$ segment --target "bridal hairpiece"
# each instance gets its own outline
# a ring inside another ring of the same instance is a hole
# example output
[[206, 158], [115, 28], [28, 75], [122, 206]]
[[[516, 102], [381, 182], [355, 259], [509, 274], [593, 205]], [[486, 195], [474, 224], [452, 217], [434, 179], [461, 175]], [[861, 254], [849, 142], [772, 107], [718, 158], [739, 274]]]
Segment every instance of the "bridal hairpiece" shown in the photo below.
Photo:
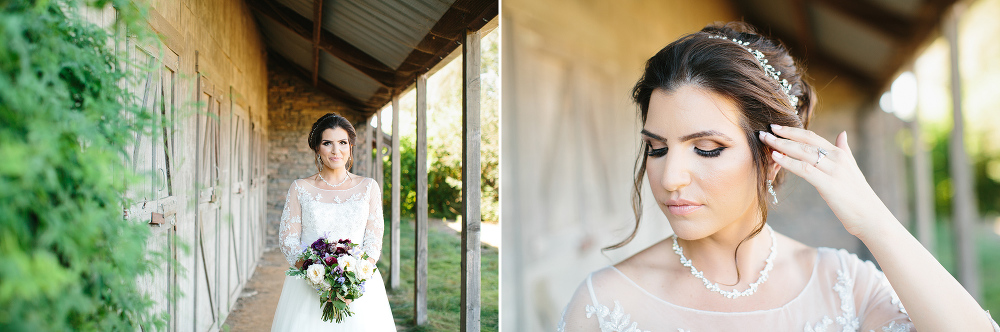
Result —
[[792, 95], [790, 83], [785, 79], [780, 79], [781, 72], [774, 69], [774, 67], [768, 64], [768, 61], [763, 53], [758, 50], [755, 50], [749, 47], [750, 42], [745, 42], [735, 38], [728, 38], [724, 36], [711, 34], [708, 38], [717, 39], [722, 39], [731, 41], [737, 44], [752, 54], [760, 64], [767, 75], [779, 82], [783, 91], [790, 103], [793, 109], [796, 110], [796, 114], [798, 114], [797, 108], [798, 104], [798, 97], [793, 95]]

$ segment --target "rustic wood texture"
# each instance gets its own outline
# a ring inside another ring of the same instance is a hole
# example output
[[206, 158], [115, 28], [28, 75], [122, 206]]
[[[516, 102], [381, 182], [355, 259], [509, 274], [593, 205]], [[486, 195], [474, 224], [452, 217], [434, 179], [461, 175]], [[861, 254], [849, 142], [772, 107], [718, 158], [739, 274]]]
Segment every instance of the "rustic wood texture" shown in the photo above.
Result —
[[474, 332], [480, 330], [481, 290], [481, 254], [480, 250], [481, 216], [481, 173], [480, 150], [481, 141], [480, 110], [480, 99], [481, 81], [480, 76], [481, 54], [481, 32], [469, 30], [465, 34], [463, 53], [463, 100], [462, 199], [463, 225], [461, 237], [462, 256], [461, 261], [461, 306], [460, 331]]
[[964, 141], [964, 123], [959, 57], [958, 22], [959, 12], [951, 9], [945, 16], [943, 27], [944, 35], [948, 41], [950, 52], [950, 67], [953, 114], [953, 128], [951, 132], [949, 143], [949, 170], [954, 188], [954, 194], [952, 198], [952, 223], [955, 235], [955, 249], [957, 265], [958, 279], [970, 294], [978, 301], [982, 299], [981, 287], [979, 280], [977, 253], [975, 249], [976, 230], [979, 218], [976, 208], [976, 197], [973, 175], [971, 171]]
[[909, 127], [912, 137], [914, 146], [912, 162], [914, 181], [914, 191], [916, 222], [915, 229], [919, 240], [928, 251], [934, 254], [936, 250], [935, 245], [935, 233], [934, 229], [935, 211], [932, 164], [929, 153], [922, 137], [919, 121], [919, 114], [915, 119], [909, 122]]
[[401, 174], [399, 124], [399, 98], [398, 94], [394, 94], [392, 98], [392, 112], [391, 173], [391, 213], [390, 236], [390, 267], [389, 288], [394, 290], [399, 288], [400, 284], [400, 214], [401, 202], [400, 198]]
[[414, 295], [415, 325], [426, 325], [428, 317], [427, 308], [428, 245], [427, 241], [428, 229], [428, 217], [427, 142], [427, 93], [426, 89], [427, 75], [418, 75], [416, 83], [416, 148], [417, 180], [416, 197], [415, 268]]
[[323, 10], [323, 4], [326, 0], [314, 0], [313, 30], [312, 39], [313, 50], [312, 81], [313, 86], [318, 85], [320, 58], [320, 49], [319, 45], [321, 38]]

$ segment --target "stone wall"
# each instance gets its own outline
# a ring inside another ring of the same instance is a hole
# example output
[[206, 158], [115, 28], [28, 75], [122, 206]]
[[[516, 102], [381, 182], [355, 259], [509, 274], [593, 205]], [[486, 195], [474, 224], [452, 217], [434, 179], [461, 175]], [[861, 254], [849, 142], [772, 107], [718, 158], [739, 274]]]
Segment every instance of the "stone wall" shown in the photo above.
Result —
[[319, 117], [332, 112], [347, 117], [358, 130], [358, 142], [362, 141], [367, 121], [360, 125], [364, 119], [331, 97], [317, 90], [310, 84], [290, 72], [285, 68], [272, 62], [268, 66], [268, 88], [267, 99], [269, 108], [268, 117], [268, 140], [267, 171], [268, 177], [266, 242], [269, 247], [276, 247], [278, 227], [287, 192], [293, 180], [313, 175], [317, 170], [313, 159], [315, 154], [308, 147], [307, 138], [312, 125]]

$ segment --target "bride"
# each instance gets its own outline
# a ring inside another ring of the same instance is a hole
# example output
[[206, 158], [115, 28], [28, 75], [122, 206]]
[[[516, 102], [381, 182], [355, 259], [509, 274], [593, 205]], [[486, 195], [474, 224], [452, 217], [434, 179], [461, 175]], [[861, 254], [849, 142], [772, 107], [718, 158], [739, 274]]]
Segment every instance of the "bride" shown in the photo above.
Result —
[[[559, 331], [996, 331], [1000, 328], [959, 283], [905, 229], [873, 192], [857, 165], [844, 132], [832, 143], [806, 129], [816, 102], [814, 89], [802, 79], [805, 75], [781, 45], [755, 33], [751, 27], [742, 23], [710, 26], [672, 42], [647, 61], [644, 74], [632, 90], [642, 124], [643, 155], [638, 158], [632, 197], [638, 228], [642, 181], [647, 175], [653, 196], [676, 234], [623, 261], [589, 274], [565, 309]], [[778, 203], [774, 189], [781, 181], [783, 169], [813, 184], [847, 230], [863, 241], [883, 270], [841, 249], [813, 248], [774, 231], [766, 223], [769, 203]], [[620, 248], [635, 236], [635, 229], [628, 238], [606, 249]]]
[[[349, 121], [343, 117], [330, 113], [318, 119], [313, 125], [308, 140], [309, 147], [314, 151], [318, 174], [294, 181], [289, 189], [280, 222], [279, 241], [280, 248], [291, 266], [302, 264], [295, 259], [306, 246], [322, 236], [332, 239], [349, 239], [360, 246], [374, 265], [380, 256], [384, 226], [383, 222], [381, 189], [373, 179], [355, 175], [348, 172], [352, 165], [352, 149], [355, 145], [356, 133]], [[364, 295], [348, 305], [354, 315], [346, 318], [340, 323], [324, 322], [318, 294], [306, 281], [296, 277], [286, 276], [272, 326], [272, 331], [308, 331], [308, 327], [326, 331], [396, 331], [382, 279], [379, 273], [375, 273], [364, 285]]]

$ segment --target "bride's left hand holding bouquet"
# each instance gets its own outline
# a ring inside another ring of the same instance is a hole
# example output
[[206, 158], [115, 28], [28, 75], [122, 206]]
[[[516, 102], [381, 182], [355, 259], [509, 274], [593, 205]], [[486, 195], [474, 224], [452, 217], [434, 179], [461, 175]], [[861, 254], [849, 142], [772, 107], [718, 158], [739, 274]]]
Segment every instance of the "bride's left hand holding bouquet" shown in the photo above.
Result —
[[357, 248], [358, 244], [352, 243], [348, 238], [330, 242], [326, 237], [321, 237], [304, 250], [298, 257], [298, 264], [286, 271], [286, 275], [299, 277], [305, 280], [319, 293], [320, 303], [323, 309], [322, 320], [327, 321], [335, 321], [339, 324], [346, 317], [353, 315], [349, 307], [350, 302], [361, 297], [365, 291], [365, 281], [372, 277], [377, 269], [366, 253]]

